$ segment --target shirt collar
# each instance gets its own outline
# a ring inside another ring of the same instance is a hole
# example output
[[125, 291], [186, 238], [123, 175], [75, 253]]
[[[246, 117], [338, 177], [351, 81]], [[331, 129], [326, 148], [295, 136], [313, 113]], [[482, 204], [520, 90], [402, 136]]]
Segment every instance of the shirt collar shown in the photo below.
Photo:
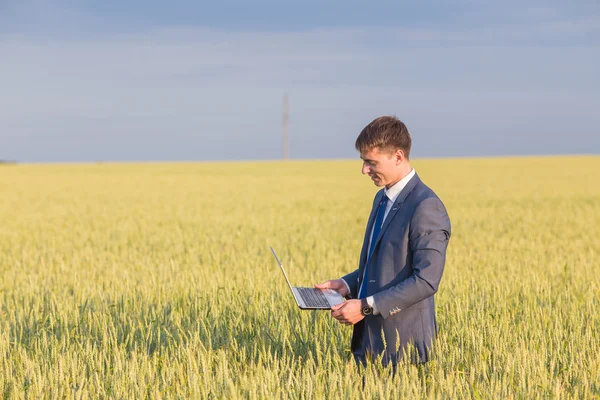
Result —
[[385, 194], [388, 198], [393, 203], [401, 192], [415, 174], [414, 168], [412, 168], [410, 172], [403, 178], [398, 182], [388, 189], [387, 188], [383, 189]]

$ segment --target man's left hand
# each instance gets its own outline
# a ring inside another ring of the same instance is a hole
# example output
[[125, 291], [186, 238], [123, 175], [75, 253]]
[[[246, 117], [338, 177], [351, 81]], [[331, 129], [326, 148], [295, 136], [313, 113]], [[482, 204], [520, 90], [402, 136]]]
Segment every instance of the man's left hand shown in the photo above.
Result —
[[364, 318], [361, 312], [361, 300], [356, 299], [352, 299], [344, 302], [335, 306], [331, 307], [332, 312], [332, 316], [337, 319], [341, 323], [347, 325], [351, 325], [355, 324]]

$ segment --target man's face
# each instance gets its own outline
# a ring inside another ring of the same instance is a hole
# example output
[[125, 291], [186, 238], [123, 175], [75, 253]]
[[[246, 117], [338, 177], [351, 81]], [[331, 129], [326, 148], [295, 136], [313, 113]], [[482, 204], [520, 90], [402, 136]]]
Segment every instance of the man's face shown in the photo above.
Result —
[[400, 180], [399, 176], [400, 172], [398, 165], [403, 161], [403, 156], [401, 151], [391, 152], [375, 148], [365, 153], [361, 153], [361, 159], [363, 160], [362, 173], [370, 176], [376, 186], [381, 187], [394, 184]]

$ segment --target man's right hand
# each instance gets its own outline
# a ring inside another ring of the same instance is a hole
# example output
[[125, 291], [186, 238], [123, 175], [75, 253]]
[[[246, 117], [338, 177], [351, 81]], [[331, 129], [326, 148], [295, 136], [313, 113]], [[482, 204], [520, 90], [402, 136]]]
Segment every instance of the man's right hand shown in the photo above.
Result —
[[348, 295], [349, 293], [348, 287], [342, 279], [337, 279], [335, 280], [330, 280], [323, 283], [314, 285], [316, 287], [314, 288], [325, 289], [332, 289], [337, 291], [340, 295], [344, 297]]

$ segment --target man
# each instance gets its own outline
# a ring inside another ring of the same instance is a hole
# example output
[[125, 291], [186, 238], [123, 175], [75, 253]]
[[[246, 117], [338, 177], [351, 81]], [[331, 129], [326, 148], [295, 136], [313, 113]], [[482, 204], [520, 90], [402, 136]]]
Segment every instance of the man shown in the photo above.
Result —
[[358, 364], [380, 356], [384, 365], [396, 365], [410, 345], [416, 352], [410, 354], [411, 361], [417, 363], [429, 361], [432, 341], [437, 332], [434, 302], [434, 295], [438, 289], [444, 268], [446, 251], [451, 231], [450, 221], [444, 205], [434, 192], [421, 181], [409, 162], [411, 137], [404, 123], [394, 117], [384, 116], [374, 120], [365, 127], [358, 137], [355, 145], [363, 161], [362, 173], [368, 175], [377, 187], [384, 187], [376, 195], [368, 222], [361, 253], [358, 269], [340, 279], [328, 281], [314, 286], [318, 288], [331, 288], [350, 299], [339, 305], [332, 307], [332, 316], [341, 323], [354, 326], [351, 349]]

